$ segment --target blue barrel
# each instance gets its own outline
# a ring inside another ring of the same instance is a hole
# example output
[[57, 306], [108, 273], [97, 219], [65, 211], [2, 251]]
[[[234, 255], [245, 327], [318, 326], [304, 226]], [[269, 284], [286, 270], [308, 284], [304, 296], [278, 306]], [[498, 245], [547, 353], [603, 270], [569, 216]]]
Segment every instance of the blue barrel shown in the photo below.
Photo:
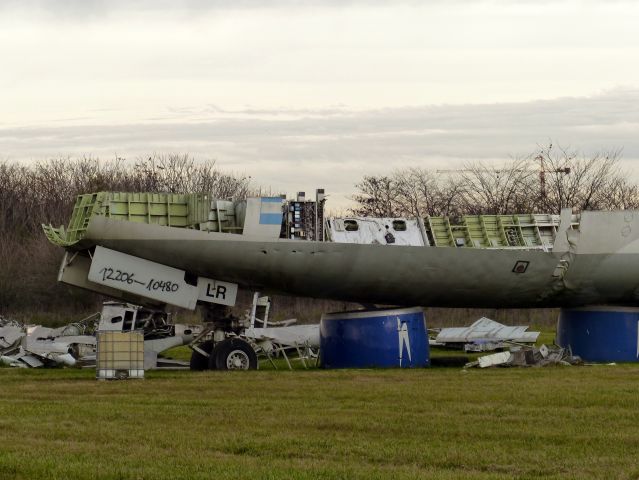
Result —
[[404, 368], [425, 367], [429, 365], [429, 348], [423, 308], [405, 308], [401, 309], [362, 311], [323, 314], [320, 325], [320, 363], [323, 368], [342, 368], [397, 367]]
[[584, 360], [594, 362], [639, 362], [639, 308], [605, 306], [570, 309], [562, 309], [560, 313], [557, 328], [557, 344], [565, 348], [570, 347], [574, 355], [578, 355]]

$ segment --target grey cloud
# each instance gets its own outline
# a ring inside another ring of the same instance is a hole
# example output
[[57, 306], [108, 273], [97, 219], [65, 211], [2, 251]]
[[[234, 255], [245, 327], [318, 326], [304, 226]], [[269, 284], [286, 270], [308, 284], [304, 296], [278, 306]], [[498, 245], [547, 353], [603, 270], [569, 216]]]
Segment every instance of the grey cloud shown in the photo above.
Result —
[[[0, 10], [10, 10], [23, 9], [36, 10], [49, 13], [54, 15], [83, 17], [119, 11], [174, 11], [197, 12], [227, 9], [266, 8], [280, 7], [301, 8], [309, 7], [363, 5], [388, 5], [382, 0], [276, 0], [269, 2], [258, 0], [103, 0], [59, 0], [55, 1], [47, 0], [3, 0], [0, 4]], [[402, 0], [400, 4], [421, 4], [416, 0]]]
[[[383, 0], [275, 0], [268, 2], [261, 0], [55, 0], [2, 0], [0, 4], [0, 11], [19, 11], [36, 12], [67, 20], [79, 19], [84, 20], [98, 19], [105, 16], [130, 11], [149, 12], [153, 11], [168, 12], [180, 12], [186, 14], [198, 14], [211, 11], [248, 9], [297, 8], [338, 8], [355, 6], [372, 6], [393, 7], [401, 5], [424, 7], [447, 7], [463, 4], [491, 4], [498, 8], [503, 6], [552, 5], [569, 2], [569, 0], [558, 1], [542, 0], [434, 0], [427, 2], [416, 0], [402, 0], [391, 3]], [[613, 3], [629, 3], [629, 0], [616, 0], [612, 3], [601, 0], [583, 0], [579, 3], [586, 5]]]
[[[84, 126], [9, 128], [0, 129], [0, 157], [21, 160], [40, 160], [52, 157], [91, 155], [110, 159], [117, 155], [130, 158], [156, 152], [188, 152], [199, 158], [216, 158], [224, 168], [252, 175], [256, 183], [292, 191], [321, 185], [341, 195], [349, 195], [354, 184], [366, 173], [381, 173], [405, 166], [439, 167], [448, 164], [458, 168], [465, 161], [477, 159], [498, 159], [532, 153], [538, 144], [552, 140], [589, 152], [605, 149], [623, 148], [625, 162], [631, 164], [639, 161], [639, 89], [619, 89], [589, 98], [565, 98], [530, 102], [477, 105], [448, 105], [384, 109], [354, 112], [341, 108], [314, 110], [264, 110], [250, 109], [228, 112], [215, 108], [199, 112], [205, 120], [196, 122], [179, 120], [185, 112], [176, 109], [170, 121], [119, 126]], [[312, 182], [307, 186], [298, 182]]]

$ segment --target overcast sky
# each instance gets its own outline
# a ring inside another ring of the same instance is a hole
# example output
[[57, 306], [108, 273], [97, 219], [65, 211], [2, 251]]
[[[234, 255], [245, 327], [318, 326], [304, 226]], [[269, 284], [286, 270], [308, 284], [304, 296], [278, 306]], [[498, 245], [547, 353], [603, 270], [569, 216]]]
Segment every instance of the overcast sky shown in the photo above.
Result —
[[639, 2], [609, 1], [443, 1], [417, 2], [349, 1], [117, 1], [82, 0], [62, 1], [0, 0], [0, 159], [35, 161], [62, 156], [135, 157], [152, 153], [183, 152], [204, 159], [215, 158], [223, 169], [251, 175], [257, 184], [291, 193], [324, 186], [339, 206], [364, 173], [385, 173], [404, 166], [455, 168], [472, 159], [497, 160], [529, 153], [548, 139], [586, 151], [623, 148], [625, 162], [639, 170]]

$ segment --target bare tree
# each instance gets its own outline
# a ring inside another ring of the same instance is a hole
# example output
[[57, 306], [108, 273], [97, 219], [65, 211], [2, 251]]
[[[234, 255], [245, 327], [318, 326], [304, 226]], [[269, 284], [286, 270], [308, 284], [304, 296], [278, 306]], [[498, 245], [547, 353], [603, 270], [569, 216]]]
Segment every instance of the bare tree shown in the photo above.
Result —
[[359, 205], [354, 211], [355, 215], [385, 217], [399, 216], [401, 211], [397, 203], [397, 194], [396, 183], [391, 177], [385, 176], [365, 176], [363, 180], [355, 186], [360, 190], [353, 198]]
[[392, 178], [394, 183], [397, 196], [395, 200], [396, 210], [401, 214], [407, 216], [446, 215], [457, 213], [464, 191], [463, 184], [458, 176], [447, 177], [444, 181], [435, 171], [419, 168], [410, 168], [405, 170], [399, 170], [394, 173]]
[[572, 207], [579, 211], [597, 209], [632, 208], [638, 204], [636, 185], [629, 183], [626, 173], [620, 167], [621, 151], [617, 150], [598, 152], [590, 156], [586, 156], [577, 151], [550, 144], [546, 147], [541, 147], [538, 154], [535, 158], [542, 162], [545, 172], [545, 195], [539, 202], [536, 209], [554, 212], [559, 211], [563, 208]]
[[498, 167], [479, 162], [471, 163], [450, 175], [437, 175], [428, 169], [412, 168], [394, 171], [390, 176], [367, 176], [355, 186], [360, 190], [353, 198], [358, 205], [352, 209], [353, 214], [379, 216], [405, 216], [481, 214], [544, 213], [559, 213], [562, 208], [571, 207], [577, 210], [639, 208], [639, 188], [620, 167], [621, 150], [614, 150], [587, 156], [575, 151], [548, 144], [529, 156], [511, 159]]
[[536, 179], [536, 173], [527, 158], [514, 158], [497, 168], [478, 162], [466, 165], [465, 169], [460, 172], [461, 182], [464, 186], [462, 205], [463, 211], [469, 214], [501, 214], [530, 211], [533, 207], [534, 198], [530, 194]]
[[625, 176], [619, 176], [614, 179], [606, 190], [602, 195], [602, 204], [606, 204], [606, 208], [613, 209], [639, 209], [639, 187], [635, 184], [631, 183]]

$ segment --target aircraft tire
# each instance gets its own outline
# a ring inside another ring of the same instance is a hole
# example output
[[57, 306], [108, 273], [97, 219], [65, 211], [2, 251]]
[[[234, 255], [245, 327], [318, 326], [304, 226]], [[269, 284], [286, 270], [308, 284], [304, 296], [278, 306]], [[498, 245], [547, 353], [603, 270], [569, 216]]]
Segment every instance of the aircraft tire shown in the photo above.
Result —
[[221, 370], [253, 370], [257, 369], [258, 365], [257, 355], [251, 345], [247, 342], [239, 338], [229, 338], [216, 345], [213, 353], [210, 358], [211, 362], [215, 362], [216, 369]]
[[207, 357], [198, 352], [193, 349], [190, 360], [190, 371], [203, 371], [209, 369], [209, 359], [213, 357], [213, 353], [212, 355], [214, 345], [212, 341], [205, 341], [198, 347], [201, 349], [210, 354], [211, 356]]

